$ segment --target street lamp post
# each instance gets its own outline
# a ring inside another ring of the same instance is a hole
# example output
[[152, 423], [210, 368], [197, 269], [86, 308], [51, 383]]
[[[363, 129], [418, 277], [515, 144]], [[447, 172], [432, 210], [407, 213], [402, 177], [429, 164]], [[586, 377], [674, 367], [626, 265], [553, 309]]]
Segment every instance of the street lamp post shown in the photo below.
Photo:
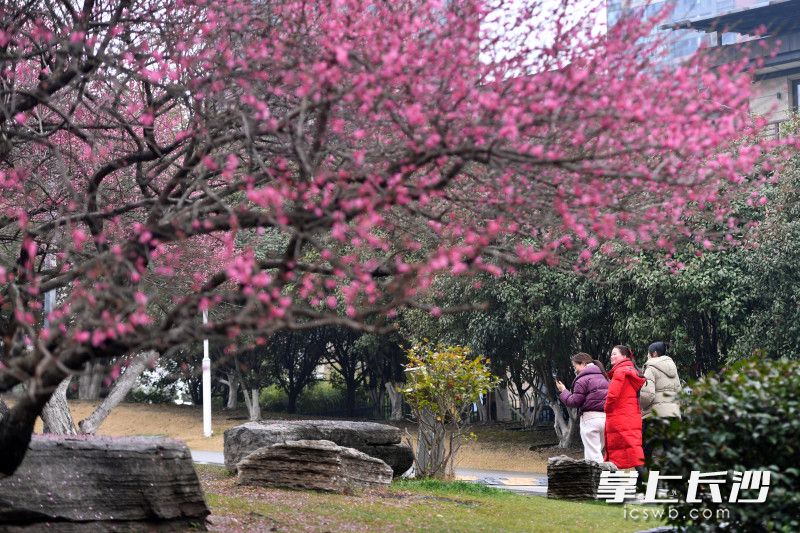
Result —
[[[203, 342], [203, 347], [204, 353], [202, 361], [203, 413], [203, 424], [204, 436], [208, 438], [212, 436], [211, 414], [211, 376], [210, 371], [211, 367], [211, 363], [209, 355], [209, 341], [206, 337]], [[208, 321], [208, 311], [203, 309], [203, 326], [207, 325]]]

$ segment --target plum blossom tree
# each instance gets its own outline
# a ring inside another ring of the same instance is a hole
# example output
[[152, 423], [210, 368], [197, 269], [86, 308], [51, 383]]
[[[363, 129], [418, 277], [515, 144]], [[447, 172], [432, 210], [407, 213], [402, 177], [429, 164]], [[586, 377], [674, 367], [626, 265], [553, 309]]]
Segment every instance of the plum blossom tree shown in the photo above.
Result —
[[[616, 241], [670, 251], [676, 238], [694, 238], [709, 248], [734, 237], [738, 221], [731, 219], [727, 235], [706, 234], [698, 219], [728, 220], [728, 194], [760, 181], [754, 170], [773, 170], [762, 159], [769, 145], [755, 136], [760, 123], [748, 117], [749, 76], [744, 63], [708, 71], [701, 55], [664, 76], [648, 60], [656, 45], [643, 40], [651, 25], [627, 20], [598, 35], [592, 15], [573, 17], [573, 0], [485, 1], [248, 0], [9, 0], [0, 6], [0, 289], [2, 344], [0, 392], [25, 383], [27, 391], [0, 423], [0, 472], [13, 473], [25, 453], [35, 419], [60, 382], [92, 363], [151, 350], [162, 354], [203, 337], [266, 339], [279, 330], [339, 325], [380, 332], [399, 306], [425, 307], [420, 298], [438, 274], [501, 273], [509, 264], [558, 262], [562, 250], [577, 251], [584, 262]], [[58, 290], [58, 303], [43, 327], [42, 294]], [[158, 306], [150, 305], [164, 286], [183, 286]], [[203, 326], [199, 313], [210, 308], [214, 320]]]

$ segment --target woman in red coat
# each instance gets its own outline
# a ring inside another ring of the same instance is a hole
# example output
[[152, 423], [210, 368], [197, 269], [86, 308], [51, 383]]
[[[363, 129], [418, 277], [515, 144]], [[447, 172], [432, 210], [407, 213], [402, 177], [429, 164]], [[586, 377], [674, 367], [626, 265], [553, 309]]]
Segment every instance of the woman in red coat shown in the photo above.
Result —
[[614, 463], [620, 470], [644, 465], [644, 456], [642, 446], [642, 418], [637, 394], [646, 381], [640, 374], [633, 362], [631, 350], [625, 346], [614, 346], [610, 359], [612, 366], [607, 375], [611, 378], [605, 403], [606, 422], [605, 429], [605, 460]]

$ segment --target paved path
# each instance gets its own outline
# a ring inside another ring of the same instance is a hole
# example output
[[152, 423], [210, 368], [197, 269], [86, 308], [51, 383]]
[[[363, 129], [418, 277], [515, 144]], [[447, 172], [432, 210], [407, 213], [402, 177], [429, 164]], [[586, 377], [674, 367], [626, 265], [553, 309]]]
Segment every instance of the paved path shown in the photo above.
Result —
[[[547, 489], [547, 478], [544, 474], [498, 471], [467, 469], [456, 468], [456, 475], [457, 479], [479, 483], [498, 488], [530, 495], [546, 495]], [[195, 463], [224, 465], [224, 455], [220, 452], [215, 452], [191, 450], [192, 457]]]
[[214, 452], [206, 451], [190, 450], [191, 452], [192, 458], [195, 463], [203, 464], [224, 465], [224, 454], [221, 452]]
[[540, 495], [545, 496], [547, 492], [547, 476], [539, 473], [512, 472], [456, 468], [456, 476], [458, 479], [485, 484], [494, 487], [513, 491], [531, 495]]

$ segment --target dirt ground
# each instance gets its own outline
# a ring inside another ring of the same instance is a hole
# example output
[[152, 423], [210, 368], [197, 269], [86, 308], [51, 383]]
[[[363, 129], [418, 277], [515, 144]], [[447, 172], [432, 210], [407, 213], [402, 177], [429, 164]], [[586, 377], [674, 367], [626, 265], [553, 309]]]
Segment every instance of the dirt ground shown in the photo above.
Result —
[[[223, 452], [223, 433], [226, 429], [246, 422], [246, 411], [230, 411], [214, 412], [212, 416], [213, 437], [205, 438], [202, 434], [202, 410], [195, 406], [128, 404], [121, 404], [113, 411], [100, 428], [99, 434], [120, 436], [145, 435], [167, 436], [185, 441], [191, 449]], [[470, 428], [476, 438], [465, 443], [458, 454], [457, 466], [463, 468], [542, 473], [546, 472], [547, 458], [564, 453], [577, 457], [583, 456], [581, 450], [563, 450], [553, 446], [556, 440], [552, 428], [533, 430], [519, 430], [515, 424], [496, 423], [489, 425], [477, 425]], [[70, 401], [70, 407], [76, 423], [90, 414], [96, 404], [84, 401]], [[264, 418], [309, 418], [284, 414], [264, 413]], [[399, 424], [413, 434], [415, 430], [412, 424]], [[41, 432], [41, 421], [37, 421], [36, 431]]]

